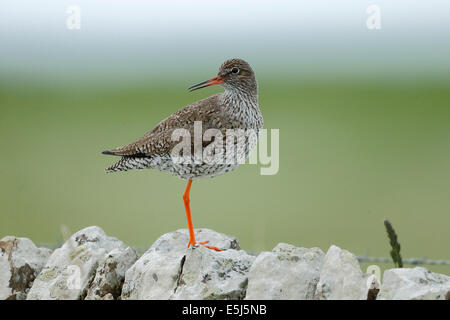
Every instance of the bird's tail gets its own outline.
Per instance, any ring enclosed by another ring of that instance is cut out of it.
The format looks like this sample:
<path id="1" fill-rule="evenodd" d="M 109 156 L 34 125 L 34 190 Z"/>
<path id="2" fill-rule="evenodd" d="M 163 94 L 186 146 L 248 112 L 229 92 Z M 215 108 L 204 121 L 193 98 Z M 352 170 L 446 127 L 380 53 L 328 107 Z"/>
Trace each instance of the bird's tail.
<path id="1" fill-rule="evenodd" d="M 127 171 L 133 169 L 131 166 L 127 165 L 127 163 L 129 160 L 129 158 L 123 157 L 121 159 L 104 170 L 108 173 L 122 171 Z"/>
<path id="2" fill-rule="evenodd" d="M 141 157 L 127 156 L 123 156 L 119 161 L 109 167 L 105 170 L 107 173 L 114 172 L 123 171 L 127 171 L 135 169 L 140 169 L 151 168 L 151 158 L 149 157 Z"/>

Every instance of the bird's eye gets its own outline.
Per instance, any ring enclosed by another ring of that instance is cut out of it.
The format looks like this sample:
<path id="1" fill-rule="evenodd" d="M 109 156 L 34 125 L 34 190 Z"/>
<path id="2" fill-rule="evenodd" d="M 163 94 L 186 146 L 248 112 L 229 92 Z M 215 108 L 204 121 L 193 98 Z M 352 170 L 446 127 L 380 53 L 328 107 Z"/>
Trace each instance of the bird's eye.
<path id="1" fill-rule="evenodd" d="M 239 68 L 235 67 L 233 67 L 231 71 L 233 74 L 238 74 L 239 72 Z"/>

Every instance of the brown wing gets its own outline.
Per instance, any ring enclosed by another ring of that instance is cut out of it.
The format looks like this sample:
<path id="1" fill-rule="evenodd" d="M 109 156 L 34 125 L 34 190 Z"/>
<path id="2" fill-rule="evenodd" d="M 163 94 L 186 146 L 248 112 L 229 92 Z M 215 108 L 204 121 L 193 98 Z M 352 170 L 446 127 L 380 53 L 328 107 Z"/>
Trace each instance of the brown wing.
<path id="1" fill-rule="evenodd" d="M 221 128 L 222 116 L 219 105 L 219 95 L 214 95 L 210 97 L 187 106 L 181 109 L 162 121 L 154 128 L 139 139 L 127 145 L 103 152 L 105 154 L 121 156 L 150 156 L 156 154 L 169 154 L 172 149 L 179 141 L 172 141 L 172 134 L 175 129 L 182 128 L 189 130 L 193 137 L 194 121 L 202 121 L 202 125 L 203 131 L 210 128 Z"/>

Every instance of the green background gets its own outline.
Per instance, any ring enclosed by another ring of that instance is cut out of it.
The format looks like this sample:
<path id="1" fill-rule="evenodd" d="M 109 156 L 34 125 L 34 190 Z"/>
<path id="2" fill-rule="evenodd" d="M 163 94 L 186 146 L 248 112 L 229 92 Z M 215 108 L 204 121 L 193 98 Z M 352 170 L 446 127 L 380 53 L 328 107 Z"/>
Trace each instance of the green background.
<path id="1" fill-rule="evenodd" d="M 238 237 L 243 248 L 251 251 L 270 250 L 280 241 L 307 247 L 317 246 L 325 250 L 333 243 L 357 254 L 388 256 L 389 247 L 382 220 L 387 217 L 398 231 L 403 257 L 449 258 L 450 158 L 449 140 L 450 136 L 449 80 L 405 83 L 367 80 L 326 82 L 291 79 L 285 82 L 260 80 L 260 104 L 265 120 L 265 127 L 280 129 L 280 168 L 278 174 L 271 176 L 260 176 L 260 166 L 247 164 L 226 175 L 194 182 L 191 193 L 194 227 L 205 227 Z M 102 150 L 128 143 L 142 135 L 159 121 L 182 106 L 220 90 L 211 88 L 189 94 L 181 83 L 162 84 L 143 84 L 130 88 L 89 88 L 1 85 L 2 114 L 0 130 L 2 157 L 0 193 L 2 219 L 0 233 L 28 237 L 39 243 L 53 243 L 61 240 L 60 225 L 65 225 L 73 232 L 90 225 L 99 225 L 109 234 L 137 247 L 149 247 L 161 234 L 186 227 L 182 196 L 186 181 L 152 170 L 107 174 L 103 170 L 117 159 L 99 154 Z M 448 267 L 432 267 L 433 270 L 448 271 Z"/>
<path id="2" fill-rule="evenodd" d="M 223 2 L 199 0 L 198 7 L 187 1 L 78 1 L 82 15 L 80 31 L 66 29 L 67 8 L 72 2 L 6 0 L 0 3 L 0 236 L 13 235 L 29 238 L 39 244 L 55 245 L 62 242 L 61 225 L 73 232 L 97 224 L 109 234 L 139 248 L 147 248 L 162 234 L 187 227 L 182 197 L 187 182 L 154 170 L 107 174 L 103 171 L 118 158 L 102 155 L 101 151 L 126 144 L 141 136 L 163 119 L 185 105 L 221 91 L 220 87 L 187 92 L 189 86 L 214 76 L 224 59 L 235 57 L 245 58 L 255 70 L 260 90 L 259 101 L 267 129 L 280 129 L 279 173 L 262 177 L 259 165 L 243 165 L 233 172 L 213 179 L 194 181 L 191 192 L 191 205 L 194 225 L 237 236 L 243 249 L 254 252 L 271 249 L 280 242 L 326 250 L 333 244 L 360 255 L 389 257 L 389 244 L 382 220 L 389 219 L 398 233 L 404 258 L 450 259 L 450 42 L 449 3 L 440 1 L 418 2 L 380 0 L 381 30 L 368 30 L 366 25 L 368 1 L 263 1 L 229 1 L 225 7 Z M 450 266 L 427 266 L 432 270 L 450 274 Z"/>

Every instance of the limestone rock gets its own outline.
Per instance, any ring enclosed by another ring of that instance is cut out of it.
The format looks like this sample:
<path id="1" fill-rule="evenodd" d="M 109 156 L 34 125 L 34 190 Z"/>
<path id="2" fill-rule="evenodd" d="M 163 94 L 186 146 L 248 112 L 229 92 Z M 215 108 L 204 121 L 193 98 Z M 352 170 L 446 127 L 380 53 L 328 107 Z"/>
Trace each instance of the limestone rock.
<path id="1" fill-rule="evenodd" d="M 197 242 L 209 240 L 209 244 L 226 250 L 218 252 L 200 246 L 193 248 L 187 248 L 189 237 L 188 230 L 182 229 L 161 236 L 138 260 L 126 273 L 122 293 L 122 299 L 194 299 L 235 298 L 243 292 L 246 280 L 246 271 L 249 267 L 253 258 L 240 250 L 237 239 L 208 229 L 195 229 Z M 230 280 L 231 275 L 237 279 Z"/>
<path id="2" fill-rule="evenodd" d="M 237 239 L 208 229 L 195 229 L 197 242 L 209 240 L 209 244 L 225 250 L 218 252 L 199 245 L 188 249 L 189 231 L 184 229 L 162 235 L 139 259 L 135 250 L 117 239 L 106 235 L 101 228 L 93 226 L 79 231 L 70 237 L 62 247 L 54 251 L 44 248 L 38 248 L 27 238 L 6 237 L 0 240 L 0 299 L 76 299 L 99 300 L 136 299 L 256 299 L 260 300 L 287 299 L 326 299 L 330 300 L 357 299 L 450 299 L 450 276 L 433 273 L 422 267 L 385 270 L 381 289 L 375 274 L 364 274 L 361 270 L 357 259 L 352 253 L 332 245 L 325 255 L 319 248 L 301 248 L 283 243 L 278 244 L 271 252 L 262 252 L 256 258 L 240 249 Z"/>
<path id="3" fill-rule="evenodd" d="M 8 236 L 0 239 L 0 300 L 9 299 L 15 299 L 20 300 L 25 299 L 28 291 L 36 277 L 44 266 L 51 254 L 51 250 L 46 248 L 37 248 L 33 242 L 26 238 L 19 238 L 12 236 Z"/>
<path id="4" fill-rule="evenodd" d="M 68 239 L 61 248 L 55 250 L 34 282 L 28 294 L 27 299 L 34 300 L 68 300 L 79 299 L 86 293 L 89 281 L 93 278 L 99 262 L 110 252 L 114 249 L 126 250 L 125 244 L 116 238 L 108 237 L 100 227 L 91 226 L 77 232 Z"/>
<path id="5" fill-rule="evenodd" d="M 450 299 L 450 277 L 445 275 L 431 272 L 422 267 L 417 267 L 415 268 L 398 268 L 386 270 L 383 276 L 382 285 L 377 299 L 382 300 L 441 300 Z"/>
<path id="6" fill-rule="evenodd" d="M 85 299 L 88 300 L 113 300 L 118 298 L 121 294 L 122 285 L 124 281 L 126 271 L 135 263 L 138 258 L 138 255 L 134 249 L 130 247 L 123 249 L 114 249 L 101 260 L 96 270 L 94 279 L 90 282 L 87 295 Z"/>
<path id="7" fill-rule="evenodd" d="M 248 277 L 248 286 L 246 295 L 246 299 L 266 299 L 270 300 L 281 299 L 296 299 L 300 300 L 309 299 L 313 299 L 317 284 L 319 282 L 320 270 L 324 257 L 324 253 L 318 248 L 313 248 L 309 249 L 296 247 L 285 243 L 280 243 L 270 252 L 263 252 L 258 255 L 250 269 Z"/>
<path id="8" fill-rule="evenodd" d="M 255 257 L 248 255 L 244 250 L 229 250 L 218 252 L 200 246 L 188 251 L 185 257 L 184 265 L 182 262 L 181 272 L 178 278 L 177 286 L 171 299 L 183 299 L 226 300 L 239 300 L 244 298 L 248 280 L 248 273 Z"/>
<path id="9" fill-rule="evenodd" d="M 367 300 L 369 288 L 368 281 L 368 276 L 361 271 L 357 258 L 351 253 L 338 247 L 333 245 L 329 249 L 325 255 L 320 274 L 320 278 L 314 298 L 322 300 Z"/>

